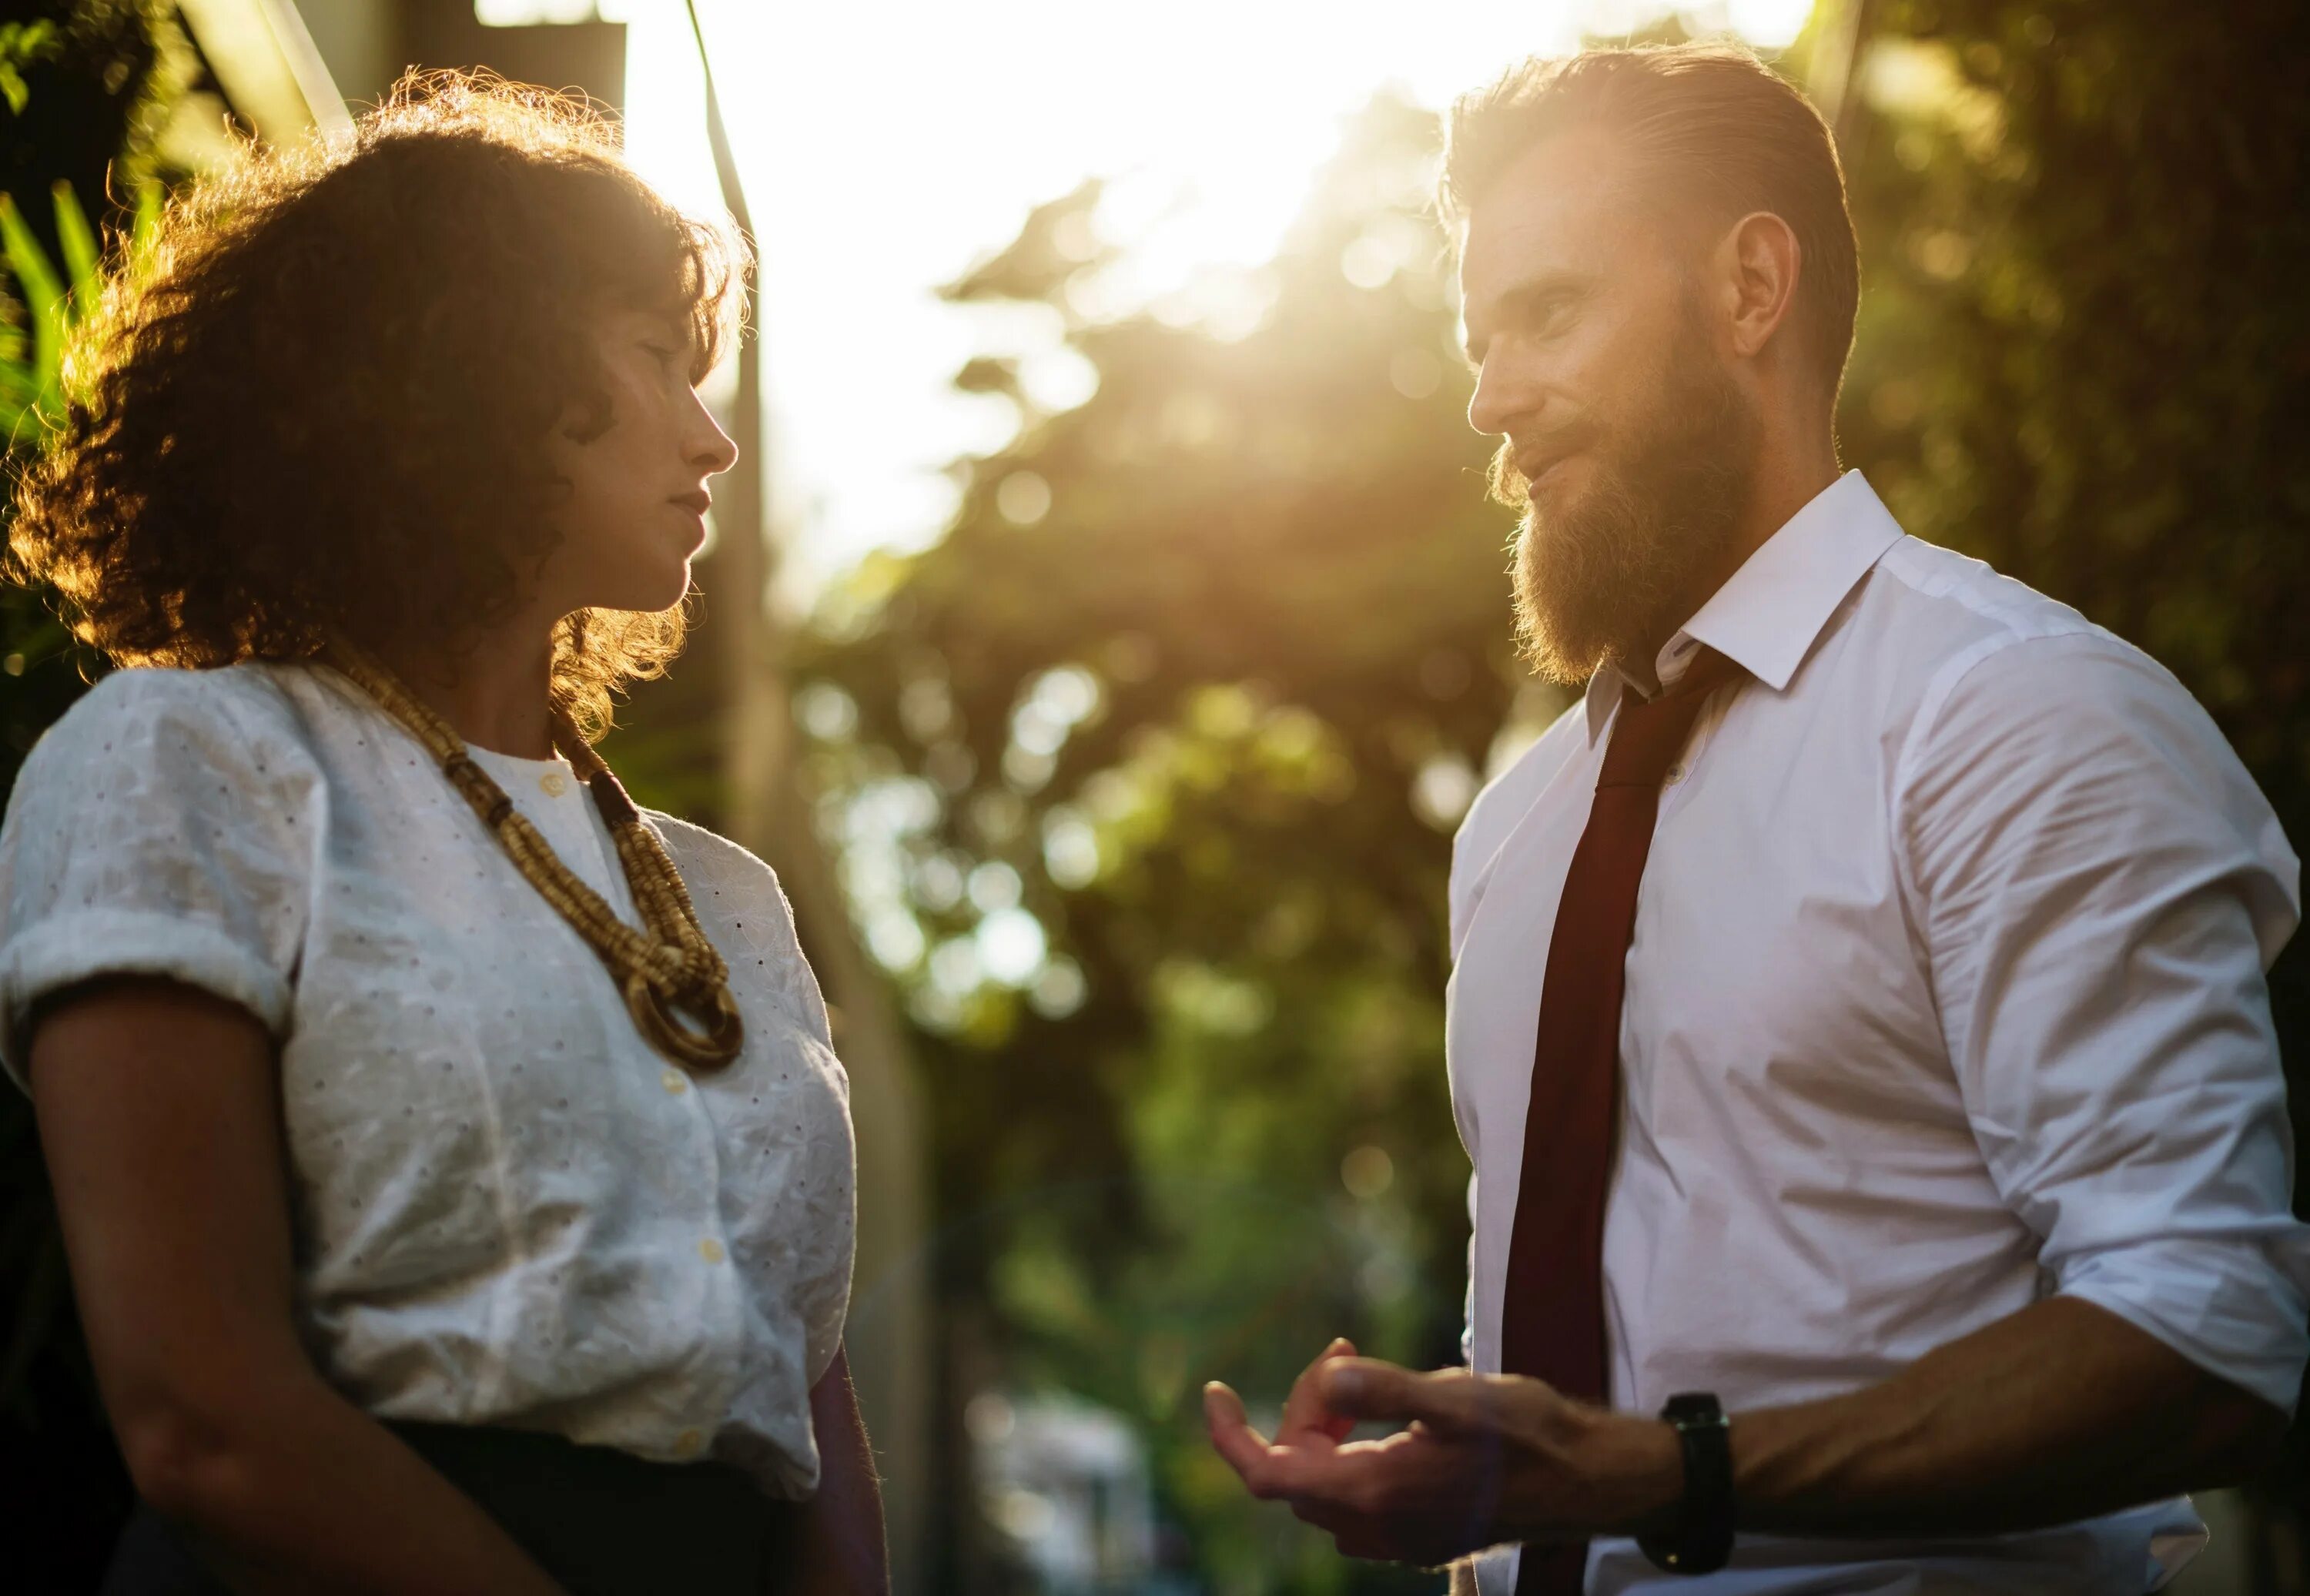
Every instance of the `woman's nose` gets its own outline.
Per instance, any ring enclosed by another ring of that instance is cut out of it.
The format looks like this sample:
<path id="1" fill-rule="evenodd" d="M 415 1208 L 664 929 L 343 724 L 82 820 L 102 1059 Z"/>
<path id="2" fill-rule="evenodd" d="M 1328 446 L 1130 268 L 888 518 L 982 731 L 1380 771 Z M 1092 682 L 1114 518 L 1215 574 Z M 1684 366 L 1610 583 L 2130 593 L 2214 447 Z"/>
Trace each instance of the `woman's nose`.
<path id="1" fill-rule="evenodd" d="M 695 400 L 697 422 L 686 456 L 690 464 L 704 475 L 714 475 L 728 471 L 740 458 L 740 447 L 724 429 L 701 400 Z"/>

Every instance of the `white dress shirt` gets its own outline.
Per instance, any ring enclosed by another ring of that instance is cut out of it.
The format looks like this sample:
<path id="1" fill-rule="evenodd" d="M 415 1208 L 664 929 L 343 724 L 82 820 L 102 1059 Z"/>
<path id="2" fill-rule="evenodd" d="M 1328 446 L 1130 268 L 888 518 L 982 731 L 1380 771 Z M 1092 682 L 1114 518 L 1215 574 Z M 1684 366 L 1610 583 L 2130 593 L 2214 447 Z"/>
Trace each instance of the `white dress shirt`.
<path id="1" fill-rule="evenodd" d="M 40 995 L 104 972 L 164 975 L 242 1004 L 276 1036 L 296 1246 L 299 1329 L 326 1378 L 379 1417 L 537 1428 L 668 1462 L 715 1455 L 749 1470 L 768 1495 L 808 1496 L 819 1474 L 807 1394 L 839 1349 L 852 1261 L 854 1166 L 846 1078 L 830 1048 L 826 1013 L 772 872 L 732 843 L 660 814 L 649 815 L 691 891 L 703 929 L 725 958 L 747 1035 L 742 1054 L 717 1074 L 690 1078 L 647 1045 L 597 956 L 527 880 L 420 744 L 345 679 L 325 666 L 248 664 L 213 671 L 124 670 L 100 681 L 32 750 L 0 828 L 0 1061 L 22 1086 L 23 1018 Z M 471 750 L 571 869 L 639 924 L 607 830 L 569 764 Z"/>
<path id="2" fill-rule="evenodd" d="M 1602 1250 L 1612 1405 L 1651 1413 L 1676 1391 L 1709 1390 L 1739 1411 L 1853 1392 L 2053 1292 L 2097 1303 L 2219 1375 L 2290 1412 L 2309 1353 L 2310 1230 L 2291 1217 L 2291 1145 L 2264 972 L 2298 920 L 2299 863 L 2260 793 L 2202 710 L 2163 667 L 2073 612 L 1971 559 L 1906 537 L 1857 472 L 1823 491 L 1774 535 L 1663 649 L 1658 674 L 1672 682 L 1705 643 L 1752 677 L 1712 700 L 1665 785 L 1626 965 L 1621 1120 Z M 1495 1372 L 1543 969 L 1560 893 L 1627 683 L 1610 671 L 1476 802 L 1457 838 L 1452 876 L 1448 1064 L 1458 1125 L 1474 1167 L 1469 1356 L 1475 1369 Z M 1590 1592 L 2136 1592 L 2154 1588 L 2203 1542 L 2202 1524 L 2180 1498 L 2045 1532 L 1895 1544 L 1741 1536 L 1730 1568 L 1698 1581 L 1660 1574 L 1625 1540 L 1592 1543 Z M 1513 1592 L 1512 1549 L 1480 1566 L 1483 1596 Z"/>

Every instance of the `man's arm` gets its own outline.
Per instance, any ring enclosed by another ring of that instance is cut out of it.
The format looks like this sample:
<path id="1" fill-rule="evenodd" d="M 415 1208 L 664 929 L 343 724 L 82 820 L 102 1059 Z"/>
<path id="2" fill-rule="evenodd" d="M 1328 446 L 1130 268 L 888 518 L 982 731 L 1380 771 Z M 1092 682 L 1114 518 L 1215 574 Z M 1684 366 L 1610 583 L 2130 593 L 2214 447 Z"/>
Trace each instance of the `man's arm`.
<path id="1" fill-rule="evenodd" d="M 801 1589 L 809 1596 L 885 1596 L 890 1587 L 883 1511 L 869 1440 L 861 1418 L 844 1349 L 811 1392 L 812 1415 L 821 1456 L 821 1482 L 805 1519 Z M 784 1574 L 775 1571 L 774 1589 L 785 1591 Z"/>
<path id="2" fill-rule="evenodd" d="M 273 1043 L 260 1022 L 237 1006 L 187 986 L 155 980 L 100 982 L 65 994 L 39 1018 L 30 1045 L 30 1078 L 77 1299 L 107 1410 L 138 1489 L 238 1591 L 550 1596 L 559 1589 L 493 1520 L 384 1427 L 333 1391 L 312 1366 L 294 1332 L 291 1238 Z"/>
<path id="3" fill-rule="evenodd" d="M 2055 1297 L 1942 1347 L 1888 1381 L 1840 1398 L 1733 1415 L 1731 1435 L 1741 1529 L 1826 1537 L 1997 1533 L 2061 1523 L 2243 1478 L 2265 1460 L 2287 1425 L 2278 1409 L 2205 1372 L 2147 1333 L 2089 1302 Z M 1341 1358 L 1311 1372 L 1324 1414 L 1336 1421 L 1389 1420 L 1411 1427 L 1383 1440 L 1328 1446 L 1261 1438 L 1223 1387 L 1207 1403 L 1214 1441 L 1255 1496 L 1287 1500 L 1299 1515 L 1331 1531 L 1347 1554 L 1436 1565 L 1494 1544 L 1654 1531 L 1671 1525 L 1684 1487 L 1680 1446 L 1666 1424 L 1570 1401 L 1537 1380 L 1450 1370 L 1426 1375 L 1372 1359 Z"/>
<path id="4" fill-rule="evenodd" d="M 2066 1522 L 2184 1492 L 2237 1482 L 2268 1463 L 2288 1426 L 2285 1413 L 2203 1370 L 2143 1331 L 2089 1301 L 2055 1296 L 1939 1349 L 1889 1380 L 1844 1397 L 1734 1416 L 1732 1437 L 1740 1526 L 1766 1532 L 1828 1536 L 2002 1532 Z"/>

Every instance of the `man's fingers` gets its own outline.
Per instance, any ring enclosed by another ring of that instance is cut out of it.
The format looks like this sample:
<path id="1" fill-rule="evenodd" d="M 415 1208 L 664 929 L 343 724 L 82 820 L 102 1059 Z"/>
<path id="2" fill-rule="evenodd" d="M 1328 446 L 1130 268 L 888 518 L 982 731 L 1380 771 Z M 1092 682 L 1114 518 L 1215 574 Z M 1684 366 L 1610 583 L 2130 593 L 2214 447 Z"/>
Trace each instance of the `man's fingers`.
<path id="1" fill-rule="evenodd" d="M 1295 1383 L 1288 1397 L 1279 1428 L 1278 1442 L 1299 1444 L 1311 1436 L 1319 1436 L 1335 1442 L 1345 1437 L 1355 1421 L 1329 1413 L 1318 1381 L 1319 1371 L 1332 1359 L 1357 1355 L 1353 1344 L 1345 1338 L 1338 1338 L 1329 1344 Z"/>
<path id="2" fill-rule="evenodd" d="M 1425 1375 L 1380 1360 L 1357 1357 L 1334 1360 L 1326 1365 L 1320 1375 L 1326 1408 L 1352 1420 L 1418 1421 L 1444 1435 L 1454 1435 L 1485 1427 L 1486 1405 L 1481 1378 L 1459 1370 Z"/>
<path id="3" fill-rule="evenodd" d="M 1258 1495 L 1272 1452 L 1267 1440 L 1250 1424 L 1240 1397 L 1223 1383 L 1212 1382 L 1205 1386 L 1203 1395 L 1207 1426 L 1215 1449 Z"/>

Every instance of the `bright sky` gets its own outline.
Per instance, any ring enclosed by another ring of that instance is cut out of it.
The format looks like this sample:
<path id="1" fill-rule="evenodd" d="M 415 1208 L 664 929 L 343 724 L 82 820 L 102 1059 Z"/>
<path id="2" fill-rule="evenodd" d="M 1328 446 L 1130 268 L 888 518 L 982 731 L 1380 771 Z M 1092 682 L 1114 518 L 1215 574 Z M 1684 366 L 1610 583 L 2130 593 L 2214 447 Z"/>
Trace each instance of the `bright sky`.
<path id="1" fill-rule="evenodd" d="M 1199 268 L 1255 265 L 1270 255 L 1350 113 L 1390 83 L 1434 106 L 1524 54 L 1568 46 L 1581 29 L 1617 33 L 1669 8 L 1638 0 L 1173 0 L 1159 6 L 1112 0 L 900 0 L 841 4 L 699 0 L 761 252 L 771 495 L 796 597 L 875 546 L 919 547 L 936 538 L 955 501 L 946 464 L 1002 445 L 1012 423 L 1006 402 L 955 395 L 948 379 L 975 352 L 1033 354 L 1025 374 L 1054 396 L 1083 396 L 1087 374 L 1055 352 L 1055 327 L 944 306 L 933 291 L 1011 239 L 1028 210 L 1095 174 L 1118 180 L 1099 221 L 1136 255 L 1135 288 L 1148 298 L 1189 286 Z M 701 82 L 682 0 L 602 0 L 598 13 L 629 22 L 628 150 L 638 166 L 682 204 L 719 207 L 704 130 Z M 1768 48 L 1795 35 L 1811 0 L 1717 0 L 1682 9 L 1698 26 L 1734 29 Z M 565 21 L 595 13 L 592 0 L 479 0 L 484 22 Z"/>

